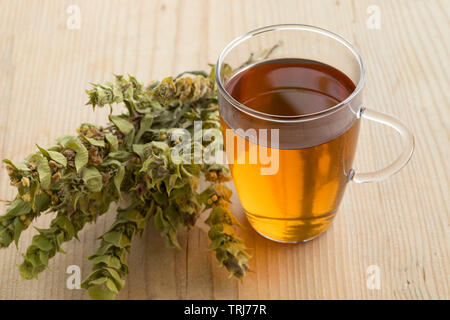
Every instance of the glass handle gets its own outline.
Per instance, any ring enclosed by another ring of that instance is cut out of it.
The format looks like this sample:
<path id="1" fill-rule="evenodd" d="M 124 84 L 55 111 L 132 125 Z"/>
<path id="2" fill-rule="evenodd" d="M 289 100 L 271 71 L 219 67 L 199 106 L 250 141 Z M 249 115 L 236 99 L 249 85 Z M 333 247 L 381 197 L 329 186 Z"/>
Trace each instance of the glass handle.
<path id="1" fill-rule="evenodd" d="M 362 118 L 386 125 L 395 129 L 401 135 L 403 146 L 403 150 L 397 159 L 385 168 L 377 171 L 365 173 L 357 173 L 352 169 L 349 179 L 357 183 L 377 182 L 385 179 L 396 173 L 403 167 L 404 167 L 411 157 L 414 149 L 414 138 L 410 130 L 401 122 L 397 119 L 389 115 L 365 108 L 366 107 L 361 107 L 359 115 Z"/>

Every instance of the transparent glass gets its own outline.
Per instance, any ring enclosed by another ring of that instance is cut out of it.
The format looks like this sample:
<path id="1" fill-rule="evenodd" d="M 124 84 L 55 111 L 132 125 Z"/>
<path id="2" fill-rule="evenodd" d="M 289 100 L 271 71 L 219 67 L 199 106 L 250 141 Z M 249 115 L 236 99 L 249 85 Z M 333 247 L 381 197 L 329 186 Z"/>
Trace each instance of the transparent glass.
<path id="1" fill-rule="evenodd" d="M 346 186 L 349 181 L 360 183 L 378 181 L 385 179 L 403 167 L 411 157 L 414 147 L 414 139 L 408 128 L 395 118 L 364 107 L 362 101 L 362 92 L 365 75 L 364 64 L 360 55 L 353 45 L 337 34 L 314 26 L 288 24 L 263 27 L 240 36 L 227 45 L 219 57 L 215 71 L 219 94 L 219 107 L 225 141 L 225 146 L 234 183 L 243 208 L 252 227 L 263 236 L 279 242 L 304 242 L 314 238 L 327 230 L 335 216 Z M 295 58 L 313 60 L 329 65 L 343 72 L 355 85 L 354 91 L 344 100 L 329 108 L 316 113 L 288 116 L 267 114 L 248 107 L 233 98 L 226 88 L 229 80 L 239 73 L 251 68 L 254 64 L 277 59 L 291 59 Z M 359 173 L 352 168 L 361 119 L 371 120 L 390 126 L 400 133 L 404 147 L 399 157 L 385 168 L 375 172 Z M 259 159 L 256 164 L 241 163 L 238 159 L 247 159 L 253 149 L 276 152 L 278 171 L 273 174 L 261 174 Z M 251 130 L 259 133 L 261 129 L 278 129 L 276 144 L 273 138 L 263 140 L 242 134 Z M 237 150 L 228 142 L 241 140 L 246 146 L 241 150 Z"/>

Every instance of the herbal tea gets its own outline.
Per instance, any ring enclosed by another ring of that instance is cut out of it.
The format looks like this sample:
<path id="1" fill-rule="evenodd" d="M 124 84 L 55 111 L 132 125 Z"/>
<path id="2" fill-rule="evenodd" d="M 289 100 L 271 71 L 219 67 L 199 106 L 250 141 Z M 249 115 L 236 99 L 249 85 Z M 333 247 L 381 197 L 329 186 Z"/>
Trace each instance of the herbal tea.
<path id="1" fill-rule="evenodd" d="M 297 141 L 290 134 L 280 135 L 278 154 L 278 171 L 271 175 L 261 175 L 260 169 L 266 165 L 259 159 L 253 164 L 241 160 L 249 158 L 249 154 L 261 148 L 270 153 L 270 146 L 259 145 L 249 141 L 236 133 L 237 125 L 231 126 L 222 118 L 222 129 L 225 137 L 225 130 L 232 127 L 234 131 L 228 130 L 238 142 L 246 144 L 242 150 L 233 150 L 230 167 L 238 194 L 249 221 L 256 230 L 268 238 L 281 241 L 305 241 L 311 239 L 325 231 L 330 225 L 343 195 L 355 151 L 359 127 L 359 120 L 354 121 L 342 134 L 329 136 L 333 129 L 346 124 L 340 122 L 336 116 L 334 122 L 322 123 L 319 134 Z M 251 66 L 233 76 L 226 84 L 226 89 L 232 97 L 247 107 L 266 114 L 284 117 L 312 114 L 326 110 L 345 100 L 355 89 L 354 83 L 342 72 L 328 65 L 315 61 L 300 59 L 282 59 L 268 61 Z M 323 143 L 316 144 L 317 139 L 322 139 Z"/>

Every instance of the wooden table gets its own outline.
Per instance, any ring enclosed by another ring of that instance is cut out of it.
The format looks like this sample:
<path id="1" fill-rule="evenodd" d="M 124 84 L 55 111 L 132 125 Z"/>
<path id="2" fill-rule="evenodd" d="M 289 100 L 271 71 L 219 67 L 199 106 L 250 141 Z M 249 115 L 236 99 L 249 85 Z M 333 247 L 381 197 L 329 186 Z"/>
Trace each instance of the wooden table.
<path id="1" fill-rule="evenodd" d="M 450 1 L 426 0 L 290 1 L 286 0 L 240 1 L 207 0 L 163 1 L 68 0 L 28 1 L 5 0 L 0 2 L 0 157 L 19 160 L 35 149 L 35 143 L 48 146 L 59 134 L 72 133 L 81 122 L 105 123 L 107 110 L 94 112 L 84 105 L 89 82 L 101 82 L 112 79 L 112 74 L 131 74 L 148 81 L 189 69 L 207 68 L 207 62 L 214 62 L 222 48 L 235 37 L 256 27 L 280 23 L 300 23 L 320 26 L 341 34 L 355 44 L 364 57 L 368 72 L 364 98 L 367 106 L 398 116 L 413 130 L 416 138 L 416 151 L 407 167 L 387 181 L 375 184 L 349 184 L 337 217 L 331 229 L 314 241 L 300 245 L 282 245 L 261 238 L 248 226 L 237 198 L 234 198 L 233 212 L 248 228 L 239 232 L 252 252 L 251 272 L 242 283 L 230 278 L 218 265 L 213 254 L 207 251 L 208 238 L 200 227 L 181 235 L 182 250 L 166 249 L 158 233 L 151 229 L 133 243 L 129 262 L 131 271 L 120 299 L 412 299 L 449 299 L 449 129 L 450 109 L 449 63 Z M 98 245 L 96 238 L 111 224 L 113 211 L 81 231 L 80 240 L 64 245 L 67 254 L 58 254 L 38 280 L 21 282 L 16 266 L 35 232 L 31 227 L 21 238 L 18 252 L 14 246 L 0 251 L 0 299 L 88 299 L 86 291 L 66 289 L 66 268 L 70 265 L 80 265 L 83 277 L 90 273 L 91 263 L 85 259 Z M 402 144 L 393 131 L 364 121 L 354 167 L 360 170 L 380 169 L 399 153 Z M 14 188 L 9 186 L 6 170 L 0 170 L 1 213 L 14 195 Z M 76 12 L 66 12 L 71 4 L 80 6 L 81 29 L 69 29 L 66 24 Z M 380 10 L 380 29 L 368 29 L 367 20 L 375 14 L 370 5 L 377 5 Z M 379 268 L 380 290 L 366 285 L 373 265 Z M 36 226 L 47 226 L 52 215 L 40 217 Z"/>

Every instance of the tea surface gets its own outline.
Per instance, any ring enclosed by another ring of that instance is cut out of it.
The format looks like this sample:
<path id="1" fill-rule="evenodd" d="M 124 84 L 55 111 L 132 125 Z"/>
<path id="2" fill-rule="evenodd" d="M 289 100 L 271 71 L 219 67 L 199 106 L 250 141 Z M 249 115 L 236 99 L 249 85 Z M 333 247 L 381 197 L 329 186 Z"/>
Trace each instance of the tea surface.
<path id="1" fill-rule="evenodd" d="M 328 65 L 314 61 L 302 59 L 281 59 L 257 64 L 239 73 L 229 80 L 226 86 L 227 91 L 239 102 L 255 110 L 273 115 L 292 116 L 309 114 L 319 112 L 327 109 L 346 99 L 355 89 L 353 82 L 342 72 Z"/>

